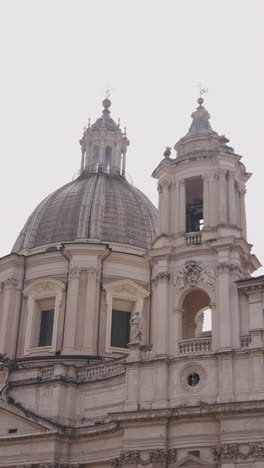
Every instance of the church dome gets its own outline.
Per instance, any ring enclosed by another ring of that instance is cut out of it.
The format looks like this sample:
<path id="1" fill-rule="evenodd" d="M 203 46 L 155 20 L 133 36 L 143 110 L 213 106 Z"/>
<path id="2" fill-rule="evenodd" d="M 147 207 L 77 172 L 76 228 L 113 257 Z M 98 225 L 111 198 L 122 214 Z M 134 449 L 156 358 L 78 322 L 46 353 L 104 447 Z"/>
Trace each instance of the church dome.
<path id="1" fill-rule="evenodd" d="M 13 248 L 13 252 L 18 252 L 27 248 L 33 248 L 45 245 L 69 241 L 81 241 L 89 239 L 93 239 L 97 241 L 122 243 L 147 249 L 151 248 L 153 242 L 156 236 L 156 226 L 157 210 L 146 196 L 127 181 L 125 169 L 127 148 L 129 141 L 126 136 L 110 116 L 111 101 L 107 98 L 103 102 L 103 109 L 102 116 L 93 125 L 86 128 L 80 141 L 82 158 L 80 174 L 78 178 L 60 188 L 43 200 L 32 213 L 21 232 Z"/>
<path id="2" fill-rule="evenodd" d="M 155 238 L 156 232 L 156 209 L 147 197 L 139 190 L 127 182 L 125 178 L 120 175 L 108 174 L 103 172 L 91 173 L 84 172 L 75 180 L 61 187 L 42 201 L 32 213 L 21 232 L 13 248 L 13 252 L 18 252 L 26 248 L 32 248 L 47 244 L 87 239 L 95 239 L 101 241 L 122 243 L 144 248 L 150 248 Z"/>

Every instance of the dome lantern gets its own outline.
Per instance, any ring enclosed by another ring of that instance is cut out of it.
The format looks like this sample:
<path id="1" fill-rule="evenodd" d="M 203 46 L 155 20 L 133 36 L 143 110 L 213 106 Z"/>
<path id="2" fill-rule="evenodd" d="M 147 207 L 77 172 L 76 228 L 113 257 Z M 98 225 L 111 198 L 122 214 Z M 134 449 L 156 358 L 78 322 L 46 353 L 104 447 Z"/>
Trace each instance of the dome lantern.
<path id="1" fill-rule="evenodd" d="M 108 95 L 107 95 L 102 103 L 103 107 L 102 116 L 97 119 L 94 123 L 86 128 L 80 141 L 82 158 L 81 161 L 81 172 L 97 173 L 98 172 L 110 173 L 125 177 L 126 165 L 126 153 L 129 142 L 127 138 L 126 133 L 121 131 L 119 124 L 116 124 L 110 115 L 111 102 Z"/>

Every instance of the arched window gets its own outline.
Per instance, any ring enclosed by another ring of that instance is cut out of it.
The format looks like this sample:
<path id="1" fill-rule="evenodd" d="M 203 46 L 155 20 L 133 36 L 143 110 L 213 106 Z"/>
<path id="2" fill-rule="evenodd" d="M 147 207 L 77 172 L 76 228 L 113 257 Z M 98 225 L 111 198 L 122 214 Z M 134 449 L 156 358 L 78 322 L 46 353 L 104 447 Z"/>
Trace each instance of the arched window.
<path id="1" fill-rule="evenodd" d="M 99 156 L 100 150 L 98 146 L 96 146 L 93 151 L 93 167 L 94 165 L 97 169 L 98 168 L 99 158 Z"/>
<path id="2" fill-rule="evenodd" d="M 112 152 L 112 148 L 109 146 L 108 145 L 105 149 L 105 164 L 110 166 L 111 162 Z"/>

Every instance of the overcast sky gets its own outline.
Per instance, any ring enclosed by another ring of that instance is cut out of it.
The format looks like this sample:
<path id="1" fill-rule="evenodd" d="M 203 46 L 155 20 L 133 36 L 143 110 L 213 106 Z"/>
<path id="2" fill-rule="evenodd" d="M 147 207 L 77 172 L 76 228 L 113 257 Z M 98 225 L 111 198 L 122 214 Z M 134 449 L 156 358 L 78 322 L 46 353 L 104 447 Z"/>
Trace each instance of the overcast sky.
<path id="1" fill-rule="evenodd" d="M 121 127 L 126 125 L 130 143 L 127 167 L 135 185 L 147 194 L 157 206 L 156 182 L 150 175 L 161 159 L 166 146 L 173 146 L 187 131 L 191 121 L 190 115 L 197 105 L 198 89 L 197 84 L 201 79 L 209 90 L 204 103 L 211 115 L 211 125 L 218 133 L 226 135 L 237 153 L 242 155 L 248 171 L 254 174 L 248 183 L 247 200 L 248 239 L 261 262 L 264 263 L 263 233 L 263 111 L 264 107 L 263 86 L 264 0 L 209 0 L 1 0 L 0 9 L 1 87 L 0 113 L 1 135 L 0 141 L 1 167 L 0 199 L 1 203 L 1 231 L 0 256 L 8 254 L 26 219 L 38 203 L 51 192 L 71 180 L 80 165 L 80 152 L 79 139 L 90 116 L 92 123 L 101 113 L 101 102 L 107 87 L 111 88 L 112 114 L 113 119 L 121 118 Z"/>

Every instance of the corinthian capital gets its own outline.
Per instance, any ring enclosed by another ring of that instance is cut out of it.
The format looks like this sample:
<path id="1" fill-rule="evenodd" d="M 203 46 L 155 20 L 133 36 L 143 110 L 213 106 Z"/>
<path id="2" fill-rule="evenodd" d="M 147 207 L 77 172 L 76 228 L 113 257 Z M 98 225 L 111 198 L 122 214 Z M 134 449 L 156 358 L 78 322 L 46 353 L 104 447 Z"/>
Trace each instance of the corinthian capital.
<path id="1" fill-rule="evenodd" d="M 17 289 L 18 287 L 19 282 L 18 281 L 16 278 L 11 278 L 13 277 L 6 279 L 2 284 L 2 290 L 9 289 Z"/>

